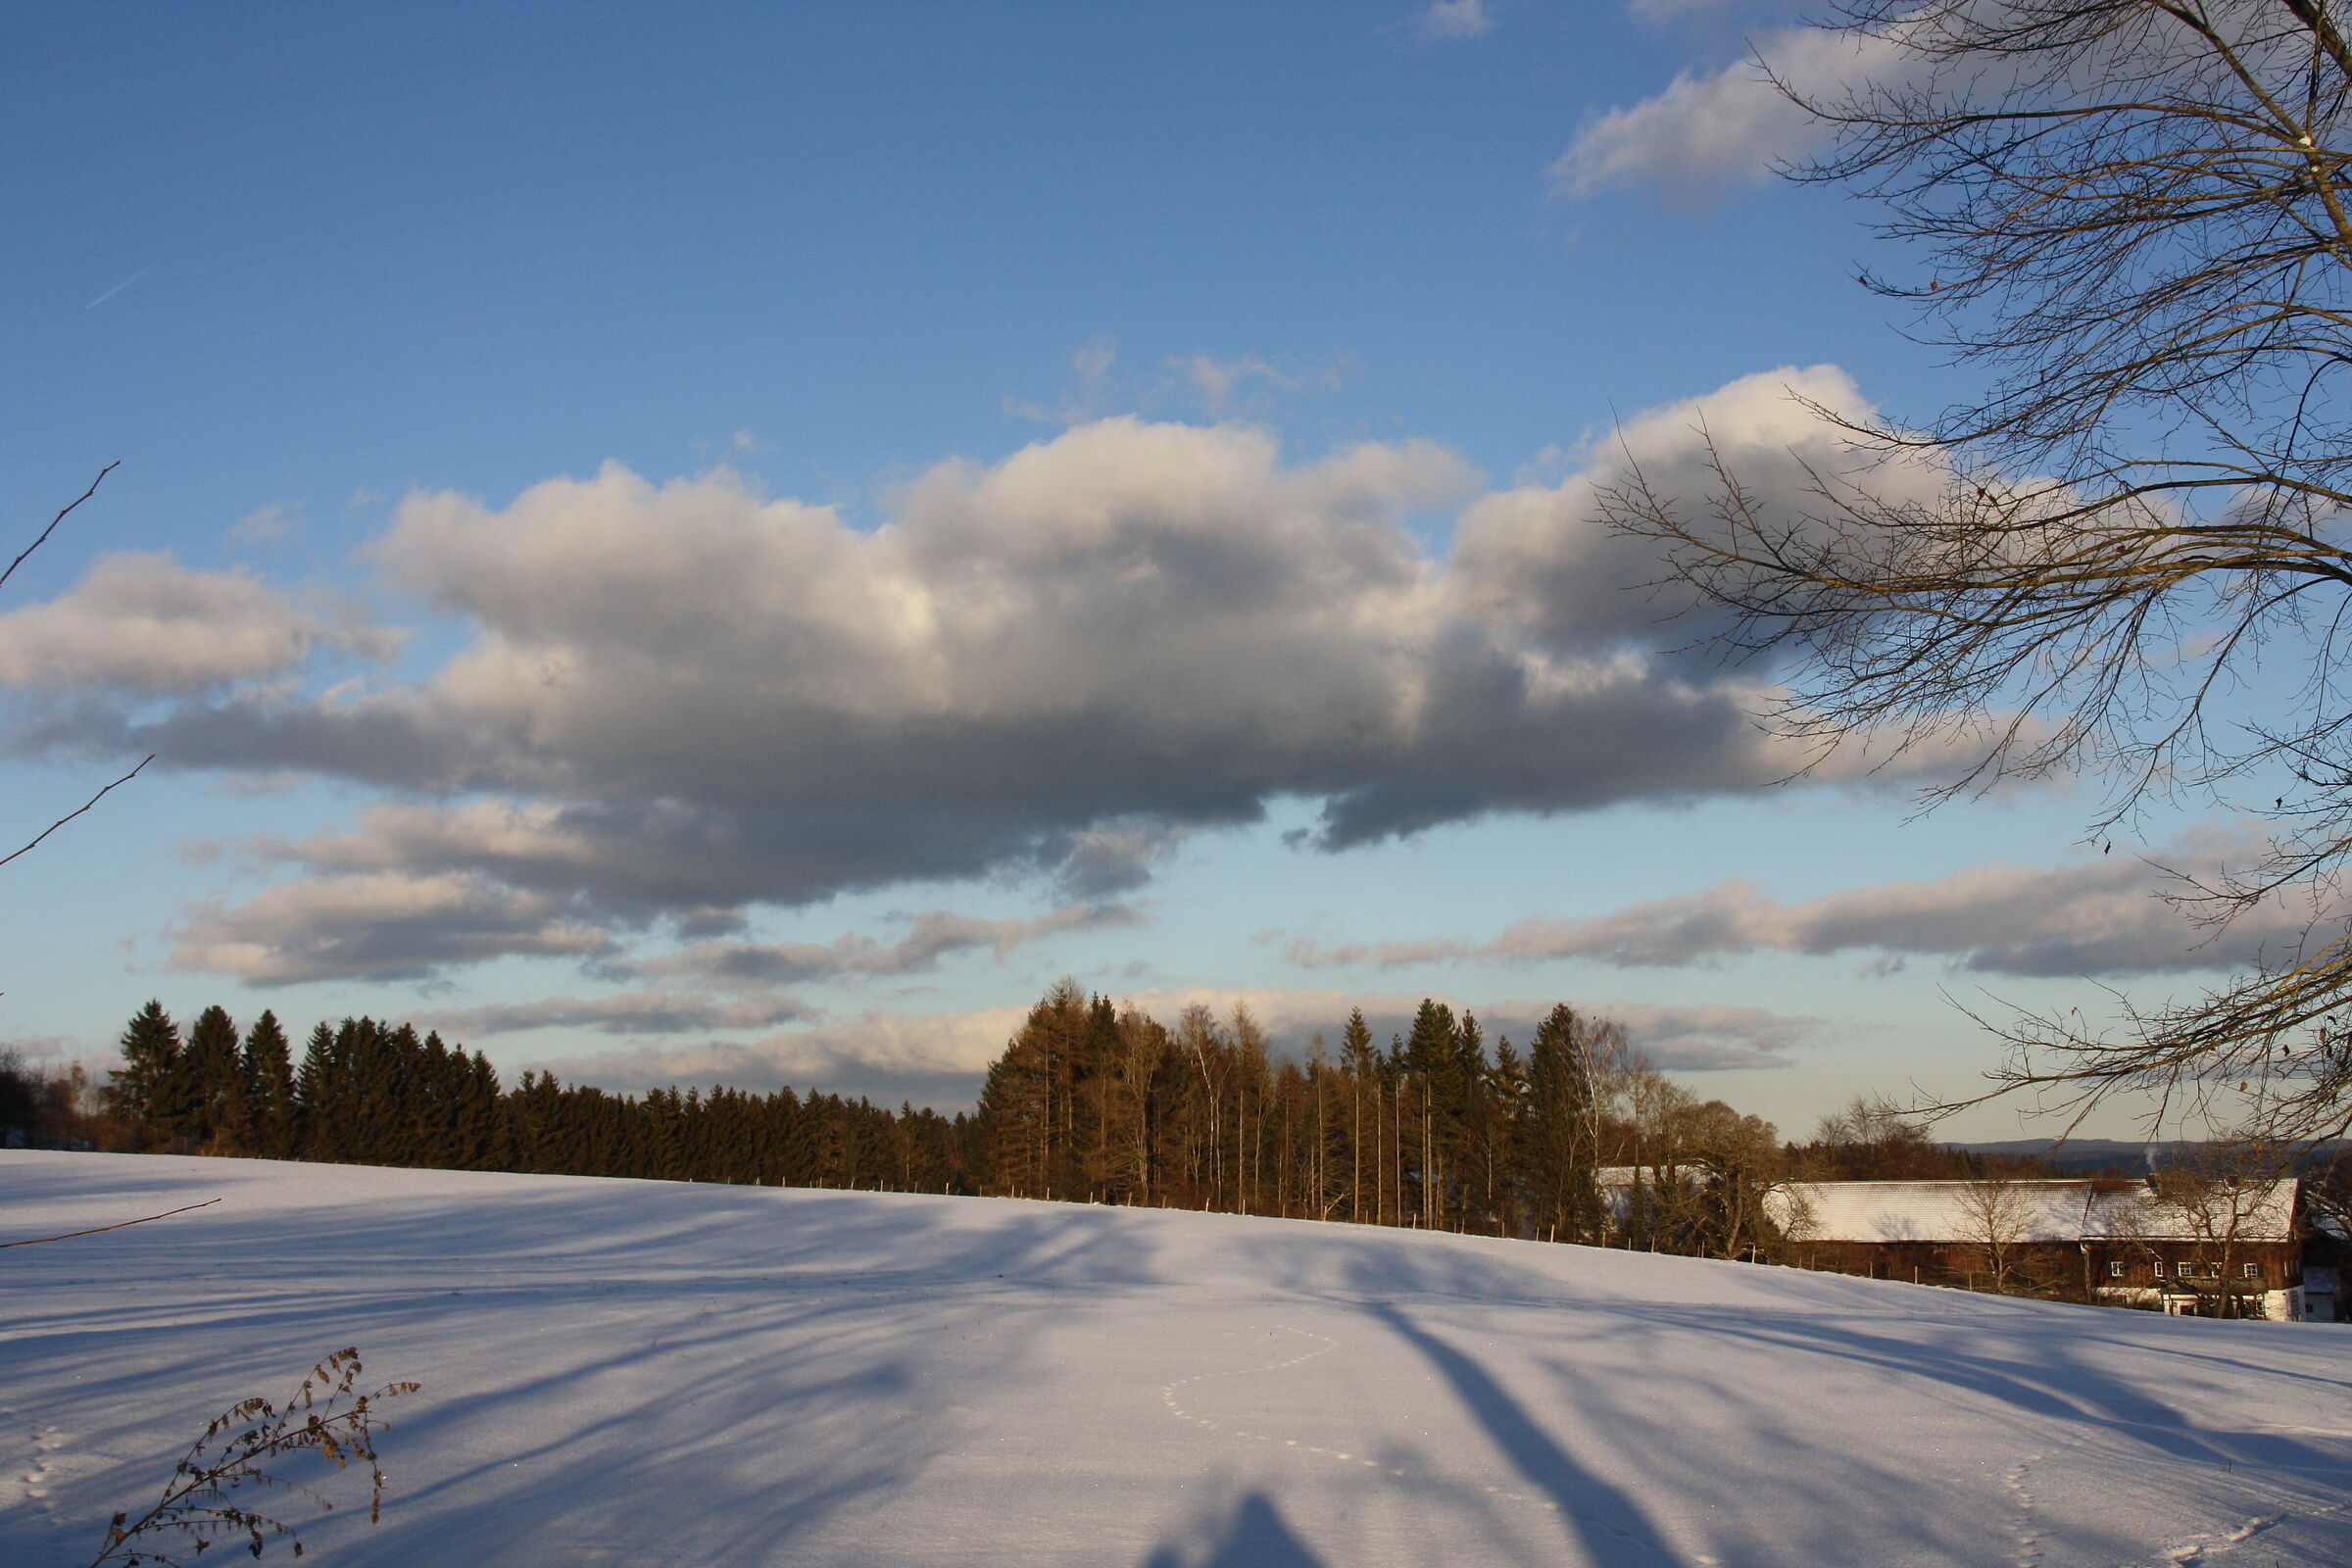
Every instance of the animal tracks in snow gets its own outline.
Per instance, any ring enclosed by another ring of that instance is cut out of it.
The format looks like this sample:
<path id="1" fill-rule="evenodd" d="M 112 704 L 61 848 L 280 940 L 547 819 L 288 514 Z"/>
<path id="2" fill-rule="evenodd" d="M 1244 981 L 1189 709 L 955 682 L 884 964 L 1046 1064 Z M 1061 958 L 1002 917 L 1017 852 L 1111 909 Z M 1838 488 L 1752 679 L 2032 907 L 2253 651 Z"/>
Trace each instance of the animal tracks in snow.
<path id="1" fill-rule="evenodd" d="M 12 1408 L 0 1406 L 0 1420 L 27 1434 L 30 1456 L 19 1478 L 26 1499 L 53 1524 L 58 1523 L 55 1504 L 48 1494 L 51 1472 L 50 1456 L 61 1446 L 62 1438 L 58 1428 L 39 1421 L 27 1421 Z"/>
<path id="2" fill-rule="evenodd" d="M 2287 1515 L 2280 1513 L 2252 1518 L 2225 1535 L 2200 1535 L 2160 1553 L 2157 1562 L 2171 1568 L 2194 1568 L 2252 1540 L 2282 1522 Z"/>
<path id="3" fill-rule="evenodd" d="M 1191 1385 L 1216 1380 L 1262 1375 L 1286 1370 L 1332 1352 L 1338 1343 L 1324 1335 L 1283 1327 L 1274 1332 L 1321 1342 L 1318 1348 L 1287 1359 L 1251 1367 L 1219 1372 L 1200 1373 L 1170 1383 L 1162 1387 L 1160 1396 L 1173 1417 L 1211 1431 L 1227 1432 L 1232 1437 L 1289 1446 L 1338 1459 L 1383 1469 L 1376 1461 L 1319 1446 L 1225 1427 L 1185 1407 L 1179 1399 L 1179 1392 Z"/>
<path id="4" fill-rule="evenodd" d="M 2227 1534 L 2197 1534 L 2160 1552 L 2155 1560 L 2156 1568 L 2197 1568 L 2230 1552 L 2293 1518 L 2313 1520 L 2341 1516 L 2349 1505 L 2338 1504 L 2316 1509 L 2288 1510 L 2250 1517 Z"/>
<path id="5" fill-rule="evenodd" d="M 2038 1568 L 2043 1556 L 2036 1513 L 2039 1499 L 2027 1483 L 2032 1468 L 2047 1457 L 2046 1453 L 2036 1452 L 2023 1456 L 2002 1474 L 2002 1483 L 2010 1497 L 2013 1514 L 2012 1532 L 2018 1548 L 2015 1568 Z"/>

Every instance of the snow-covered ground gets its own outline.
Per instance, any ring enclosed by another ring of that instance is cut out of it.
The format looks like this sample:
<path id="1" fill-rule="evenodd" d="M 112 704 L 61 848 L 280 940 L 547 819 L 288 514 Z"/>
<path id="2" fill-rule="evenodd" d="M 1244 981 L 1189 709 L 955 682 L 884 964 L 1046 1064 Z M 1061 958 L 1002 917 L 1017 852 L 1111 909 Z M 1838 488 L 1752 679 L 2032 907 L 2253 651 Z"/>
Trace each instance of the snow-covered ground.
<path id="1" fill-rule="evenodd" d="M 320 1354 L 356 1343 L 373 1374 L 425 1385 L 391 1407 L 389 1510 L 371 1530 L 361 1497 L 303 1532 L 324 1566 L 1091 1564 L 1158 1568 L 1446 1565 L 2342 1564 L 2352 1560 L 2352 1328 L 2174 1320 L 1740 1265 L 1306 1223 L 1010 1201 L 23 1152 L 0 1153 L 0 1241 L 96 1225 L 217 1196 L 217 1207 L 112 1234 L 10 1250 L 0 1268 L 0 1559 L 15 1568 L 86 1563 L 113 1509 L 148 1501 L 202 1422 L 240 1395 L 283 1392 Z"/>

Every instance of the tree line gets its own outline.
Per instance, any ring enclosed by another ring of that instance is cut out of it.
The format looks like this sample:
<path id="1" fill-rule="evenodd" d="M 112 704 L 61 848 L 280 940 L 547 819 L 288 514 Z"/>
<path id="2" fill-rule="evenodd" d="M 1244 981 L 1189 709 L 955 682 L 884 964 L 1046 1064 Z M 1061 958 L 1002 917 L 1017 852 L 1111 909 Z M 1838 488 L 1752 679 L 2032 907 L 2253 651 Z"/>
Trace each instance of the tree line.
<path id="1" fill-rule="evenodd" d="M 131 1019 L 119 1044 L 123 1063 L 103 1086 L 84 1085 L 78 1067 L 29 1099 L 28 1119 L 53 1141 L 75 1140 L 105 1149 L 474 1170 L 933 1192 L 958 1191 L 956 1125 L 935 1112 L 784 1089 L 763 1096 L 733 1089 L 664 1089 L 631 1097 L 527 1070 L 509 1088 L 485 1056 L 415 1029 L 363 1017 L 316 1025 L 298 1058 L 273 1012 L 264 1011 L 241 1035 L 225 1008 L 209 1006 L 183 1034 L 158 1002 L 151 1002 Z"/>
<path id="2" fill-rule="evenodd" d="M 1735 1257 L 1766 1255 L 1779 1248 L 1763 1197 L 1780 1180 L 1977 1176 L 1989 1162 L 1935 1144 L 1892 1106 L 1860 1101 L 1825 1120 L 1812 1144 L 1783 1145 L 1771 1123 L 1682 1089 L 1630 1046 L 1616 1023 L 1555 1005 L 1520 1048 L 1432 999 L 1383 1047 L 1355 1009 L 1332 1049 L 1319 1034 L 1301 1057 L 1279 1056 L 1248 1008 L 1185 1007 L 1170 1025 L 1064 980 L 1039 1000 L 988 1071 L 975 1108 L 953 1115 L 812 1092 L 672 1088 L 627 1096 L 527 1070 L 510 1087 L 484 1055 L 411 1027 L 363 1017 L 317 1024 L 299 1054 L 272 1011 L 240 1030 L 224 1007 L 208 1006 L 185 1031 L 154 1001 L 132 1017 L 119 1042 L 123 1065 L 94 1086 L 74 1070 L 48 1083 L 0 1065 L 0 1121 L 98 1148 L 422 1167 L 1018 1197 L 1342 1221 Z"/>

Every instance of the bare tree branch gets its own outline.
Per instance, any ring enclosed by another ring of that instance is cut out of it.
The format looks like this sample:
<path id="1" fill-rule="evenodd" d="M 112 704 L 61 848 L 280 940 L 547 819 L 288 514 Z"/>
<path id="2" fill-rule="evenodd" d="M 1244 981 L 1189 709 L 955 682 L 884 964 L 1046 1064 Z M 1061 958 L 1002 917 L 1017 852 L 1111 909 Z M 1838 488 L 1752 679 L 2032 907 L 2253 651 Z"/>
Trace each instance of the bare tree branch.
<path id="1" fill-rule="evenodd" d="M 4 583 L 27 558 L 45 543 L 64 518 L 91 497 L 107 475 L 120 466 L 120 460 L 107 464 L 80 496 L 60 511 L 38 537 L 13 560 L 5 570 L 0 570 L 0 585 Z"/>
<path id="2" fill-rule="evenodd" d="M 2293 0 L 1841 0 L 1824 25 L 1857 43 L 1861 78 L 1824 87 L 1777 77 L 1784 93 L 1837 132 L 1832 153 L 1788 172 L 1882 203 L 1879 231 L 1922 255 L 1917 280 L 1863 282 L 1920 313 L 1920 335 L 1980 375 L 1981 391 L 1917 428 L 1815 407 L 1843 455 L 1803 466 L 1799 496 L 1765 497 L 1714 451 L 1702 496 L 1669 494 L 1627 453 L 1623 480 L 1597 498 L 1602 519 L 1659 550 L 1665 578 L 1730 617 L 1718 641 L 1786 683 L 1768 721 L 1819 758 L 1854 745 L 1880 758 L 1969 742 L 1931 804 L 2012 780 L 2086 772 L 2110 781 L 2094 838 L 2157 800 L 2186 797 L 2273 822 L 2267 851 L 2172 894 L 2187 912 L 2218 926 L 2257 905 L 2289 899 L 2310 923 L 2301 944 L 2188 999 L 2140 1007 L 2115 998 L 2116 1024 L 2066 1014 L 1981 1018 L 2014 1048 L 1992 1094 L 2030 1093 L 2076 1123 L 2112 1093 L 2149 1091 L 2164 1113 L 2241 1118 L 2272 1139 L 2328 1137 L 2352 1120 L 2352 53 L 2331 2 Z"/>
<path id="3" fill-rule="evenodd" d="M 150 1222 L 180 1213 L 212 1205 L 222 1200 L 215 1199 L 177 1208 L 154 1215 L 85 1230 L 52 1236 L 0 1243 L 0 1249 L 54 1242 L 111 1231 Z"/>
<path id="4" fill-rule="evenodd" d="M 128 772 L 101 788 L 80 807 L 57 820 L 28 842 L 5 856 L 0 856 L 0 866 L 27 853 L 64 825 L 89 810 L 109 792 L 135 777 L 147 764 L 156 759 L 150 754 Z"/>

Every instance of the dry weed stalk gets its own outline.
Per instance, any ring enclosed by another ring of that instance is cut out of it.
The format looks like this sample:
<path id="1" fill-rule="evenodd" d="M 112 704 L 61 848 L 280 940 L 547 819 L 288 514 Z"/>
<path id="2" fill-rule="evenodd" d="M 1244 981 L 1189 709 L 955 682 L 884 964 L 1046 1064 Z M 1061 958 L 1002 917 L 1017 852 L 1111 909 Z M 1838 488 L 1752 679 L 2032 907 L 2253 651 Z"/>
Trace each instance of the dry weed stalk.
<path id="1" fill-rule="evenodd" d="M 370 1393 L 355 1392 L 363 1365 L 356 1348 L 344 1348 L 318 1363 L 282 1406 L 259 1396 L 242 1400 L 215 1418 L 179 1462 L 157 1504 L 135 1519 L 120 1511 L 112 1519 L 105 1546 L 89 1566 L 156 1564 L 178 1568 L 213 1545 L 240 1539 L 251 1555 L 259 1559 L 270 1539 L 290 1538 L 297 1557 L 304 1549 L 293 1527 L 235 1498 L 241 1489 L 282 1488 L 330 1510 L 335 1504 L 318 1491 L 273 1473 L 270 1466 L 305 1449 L 320 1453 L 339 1469 L 363 1461 L 370 1476 L 369 1520 L 377 1522 L 386 1482 L 377 1460 L 375 1438 L 389 1427 L 375 1408 L 379 1402 L 419 1389 L 416 1382 L 396 1382 Z"/>

